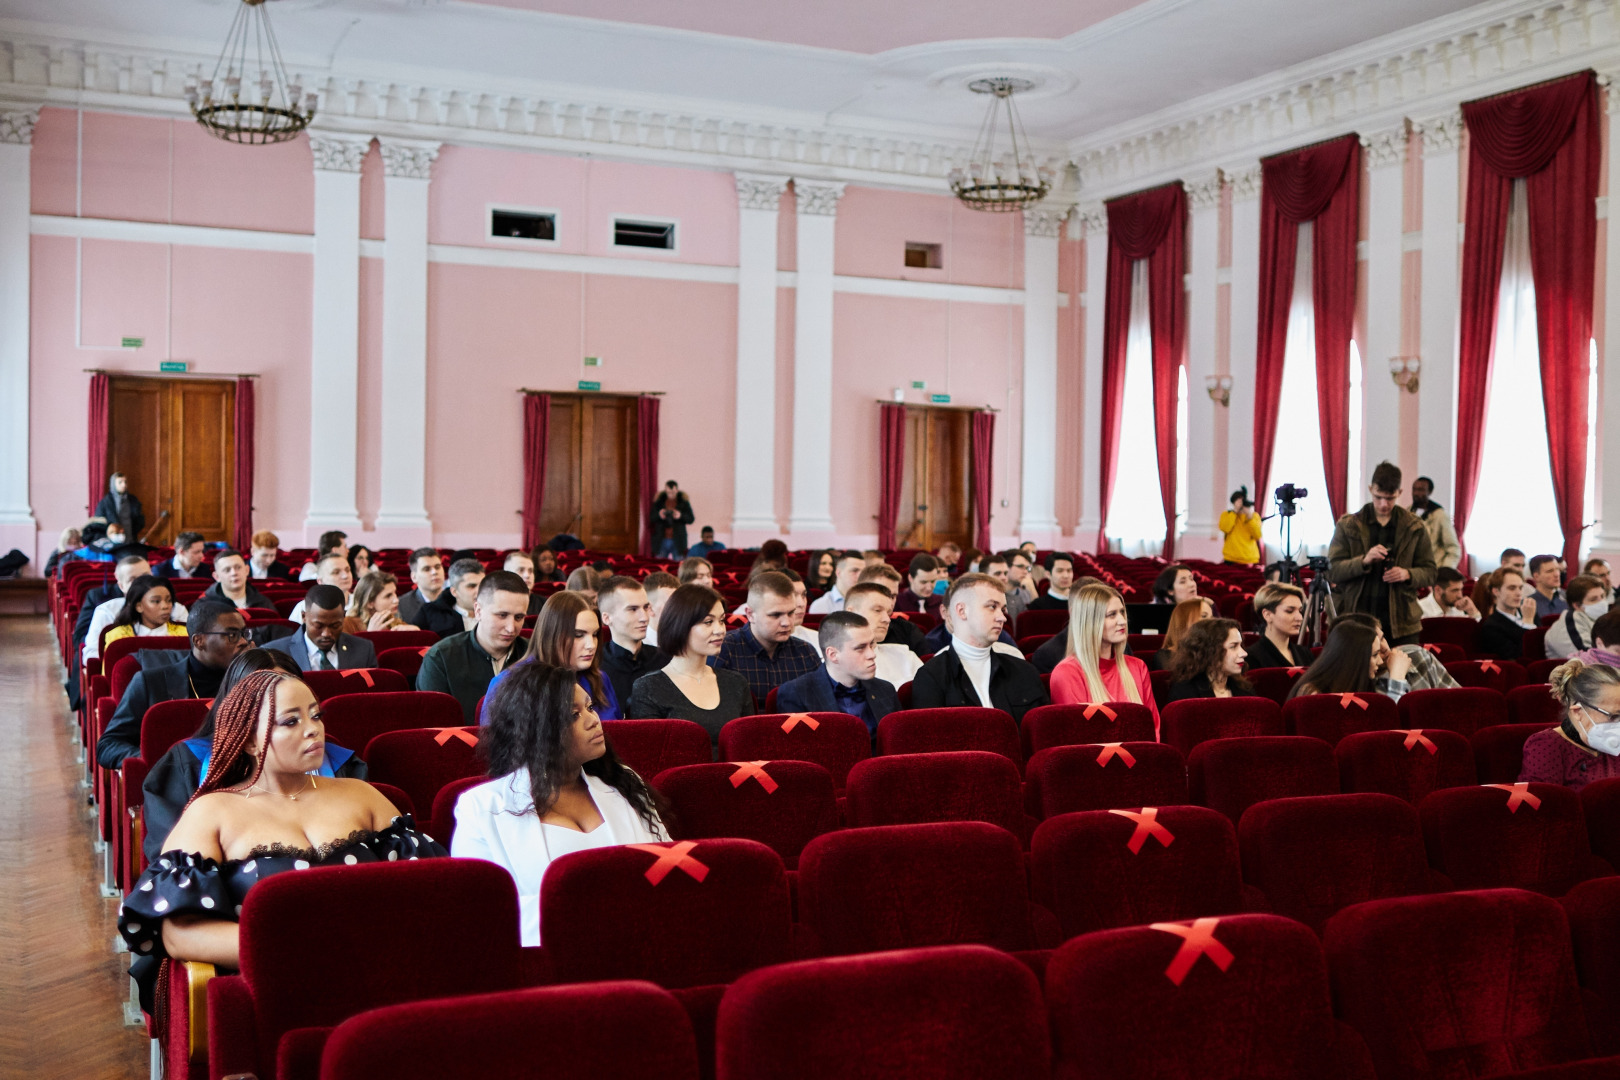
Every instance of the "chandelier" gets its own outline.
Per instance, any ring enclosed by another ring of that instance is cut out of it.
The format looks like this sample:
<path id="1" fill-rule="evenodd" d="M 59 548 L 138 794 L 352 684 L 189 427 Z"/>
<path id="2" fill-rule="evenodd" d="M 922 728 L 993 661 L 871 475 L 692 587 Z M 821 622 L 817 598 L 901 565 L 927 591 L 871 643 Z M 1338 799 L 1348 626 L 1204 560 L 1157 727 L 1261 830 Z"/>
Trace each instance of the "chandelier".
<path id="1" fill-rule="evenodd" d="M 1050 169 L 1036 164 L 1030 154 L 1027 137 L 1013 101 L 1013 95 L 1034 88 L 1029 80 L 1005 77 L 978 78 L 967 85 L 975 93 L 992 95 L 990 107 L 976 140 L 967 169 L 955 168 L 948 174 L 952 192 L 969 208 L 982 211 L 1007 212 L 1025 209 L 1044 198 L 1050 192 L 1053 175 Z"/>
<path id="2" fill-rule="evenodd" d="M 251 145 L 278 143 L 294 138 L 307 127 L 314 116 L 317 98 L 313 91 L 306 96 L 299 81 L 289 79 L 262 0 L 241 0 L 213 76 L 187 88 L 187 99 L 198 122 L 213 135 L 224 140 Z M 243 82 L 251 62 L 258 74 L 244 96 Z"/>

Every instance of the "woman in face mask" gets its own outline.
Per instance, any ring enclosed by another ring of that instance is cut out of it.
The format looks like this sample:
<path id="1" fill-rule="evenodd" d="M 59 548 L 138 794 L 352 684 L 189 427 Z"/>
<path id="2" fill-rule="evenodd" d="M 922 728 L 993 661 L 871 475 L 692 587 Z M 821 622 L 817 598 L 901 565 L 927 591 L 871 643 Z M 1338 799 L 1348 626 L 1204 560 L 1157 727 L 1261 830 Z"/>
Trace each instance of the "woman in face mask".
<path id="1" fill-rule="evenodd" d="M 1537 732 L 1525 742 L 1522 767 L 1518 779 L 1522 782 L 1558 784 L 1577 790 L 1594 781 L 1620 777 L 1620 669 L 1603 665 L 1591 665 L 1575 658 L 1556 669 L 1550 677 L 1551 693 L 1566 710 L 1560 726 Z"/>

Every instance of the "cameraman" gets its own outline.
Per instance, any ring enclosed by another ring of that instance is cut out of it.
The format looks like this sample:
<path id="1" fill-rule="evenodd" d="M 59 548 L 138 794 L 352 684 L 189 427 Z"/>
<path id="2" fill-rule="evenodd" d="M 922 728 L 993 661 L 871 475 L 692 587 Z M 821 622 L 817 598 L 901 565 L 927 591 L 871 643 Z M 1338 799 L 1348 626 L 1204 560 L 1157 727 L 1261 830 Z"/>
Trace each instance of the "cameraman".
<path id="1" fill-rule="evenodd" d="M 1262 534 L 1262 524 L 1245 487 L 1231 494 L 1231 509 L 1221 514 L 1219 521 L 1220 530 L 1226 537 L 1222 551 L 1224 562 L 1231 565 L 1254 566 L 1260 562 L 1259 544 Z"/>
<path id="2" fill-rule="evenodd" d="M 1418 589 L 1434 584 L 1437 568 L 1428 531 L 1421 519 L 1397 504 L 1402 488 L 1401 470 L 1385 460 L 1373 472 L 1369 489 L 1373 499 L 1358 512 L 1340 517 L 1329 550 L 1329 579 L 1342 592 L 1339 613 L 1362 612 L 1378 618 L 1391 645 L 1418 644 L 1422 615 L 1417 595 Z"/>

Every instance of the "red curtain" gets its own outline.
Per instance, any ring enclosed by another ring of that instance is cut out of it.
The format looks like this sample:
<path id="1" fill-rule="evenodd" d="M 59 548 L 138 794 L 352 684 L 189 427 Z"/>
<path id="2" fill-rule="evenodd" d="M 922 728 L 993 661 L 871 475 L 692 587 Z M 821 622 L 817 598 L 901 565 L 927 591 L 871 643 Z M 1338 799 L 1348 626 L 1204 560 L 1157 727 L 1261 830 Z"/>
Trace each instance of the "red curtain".
<path id="1" fill-rule="evenodd" d="M 652 555 L 651 509 L 654 498 L 660 490 L 658 475 L 659 420 L 660 398 L 651 395 L 639 397 L 637 405 L 637 447 L 641 500 L 640 554 L 648 556 Z"/>
<path id="2" fill-rule="evenodd" d="M 1101 466 L 1098 552 L 1107 550 L 1107 516 L 1113 491 L 1124 387 L 1125 362 L 1130 316 L 1132 263 L 1138 259 L 1149 259 L 1149 306 L 1152 341 L 1155 439 L 1166 528 L 1163 556 L 1173 558 L 1176 523 L 1176 432 L 1178 380 L 1185 353 L 1186 195 L 1180 182 L 1108 201 L 1108 258 L 1104 311 L 1100 459 Z"/>
<path id="3" fill-rule="evenodd" d="M 974 545 L 984 552 L 991 551 L 990 523 L 992 499 L 993 442 L 996 415 L 988 410 L 980 410 L 973 413 L 971 419 L 972 473 L 972 495 L 974 522 Z"/>
<path id="4" fill-rule="evenodd" d="M 1313 302 L 1319 423 L 1328 502 L 1335 519 L 1347 511 L 1349 350 L 1356 302 L 1361 160 L 1359 136 L 1350 135 L 1262 160 L 1261 255 L 1254 426 L 1254 486 L 1260 492 L 1269 484 L 1275 444 L 1289 314 L 1294 285 L 1299 224 L 1313 222 Z"/>
<path id="5" fill-rule="evenodd" d="M 884 403 L 880 407 L 880 485 L 878 515 L 878 547 L 887 550 L 896 547 L 896 529 L 903 477 L 906 426 L 904 405 Z"/>
<path id="6" fill-rule="evenodd" d="M 88 413 L 88 501 L 85 516 L 93 514 L 95 507 L 108 492 L 108 475 L 107 464 L 109 427 L 110 379 L 106 373 L 94 373 L 90 382 Z"/>
<path id="7" fill-rule="evenodd" d="M 543 543 L 544 539 L 540 534 L 540 517 L 545 490 L 549 434 L 550 394 L 524 394 L 522 534 L 522 548 L 531 552 Z"/>
<path id="8" fill-rule="evenodd" d="M 253 531 L 252 518 L 256 455 L 255 444 L 255 380 L 241 376 L 235 383 L 234 425 L 236 454 L 234 466 L 234 546 L 240 552 L 248 552 Z"/>
<path id="9" fill-rule="evenodd" d="M 1583 525 L 1586 464 L 1589 342 L 1592 335 L 1595 267 L 1595 205 L 1601 162 L 1599 106 L 1595 73 L 1588 72 L 1461 106 L 1470 144 L 1465 217 L 1459 360 L 1457 461 L 1454 524 L 1460 536 L 1466 529 L 1477 492 L 1506 227 L 1513 180 L 1525 178 L 1544 407 L 1554 492 L 1567 562 L 1578 563 Z"/>

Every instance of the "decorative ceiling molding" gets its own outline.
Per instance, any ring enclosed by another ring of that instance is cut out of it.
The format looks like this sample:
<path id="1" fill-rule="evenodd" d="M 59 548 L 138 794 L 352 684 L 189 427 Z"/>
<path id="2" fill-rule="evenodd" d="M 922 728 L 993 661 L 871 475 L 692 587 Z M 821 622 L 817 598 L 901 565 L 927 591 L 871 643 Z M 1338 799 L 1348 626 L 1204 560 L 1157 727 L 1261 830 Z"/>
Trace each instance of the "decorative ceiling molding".
<path id="1" fill-rule="evenodd" d="M 1425 153 L 1455 151 L 1459 148 L 1463 122 L 1460 110 L 1452 109 L 1434 116 L 1414 121 L 1414 129 L 1419 132 Z"/>
<path id="2" fill-rule="evenodd" d="M 738 173 L 734 176 L 740 209 L 777 211 L 788 182 L 790 178 L 782 176 L 771 176 L 743 173 Z"/>
<path id="3" fill-rule="evenodd" d="M 0 143 L 21 144 L 26 145 L 31 144 L 33 131 L 40 113 L 40 108 L 0 111 Z"/>
<path id="4" fill-rule="evenodd" d="M 1045 238 L 1060 238 L 1063 224 L 1069 213 L 1069 208 L 1038 206 L 1026 209 L 1022 213 L 1025 236 Z"/>
<path id="5" fill-rule="evenodd" d="M 1215 208 L 1219 205 L 1223 181 L 1222 172 L 1216 169 L 1184 182 L 1190 207 L 1195 211 Z"/>
<path id="6" fill-rule="evenodd" d="M 1244 201 L 1258 198 L 1261 190 L 1262 168 L 1258 161 L 1247 164 L 1223 168 L 1222 172 L 1227 182 L 1232 188 L 1234 201 Z"/>
<path id="7" fill-rule="evenodd" d="M 1401 165 L 1405 160 L 1409 136 L 1406 121 L 1396 126 L 1360 136 L 1368 166 L 1372 168 L 1383 168 Z"/>
<path id="8" fill-rule="evenodd" d="M 333 136 L 318 132 L 310 132 L 309 139 L 315 170 L 323 171 L 357 173 L 361 172 L 363 159 L 369 150 L 371 139 Z"/>
<path id="9" fill-rule="evenodd" d="M 409 142 L 393 139 L 382 139 L 379 144 L 386 177 L 426 180 L 431 179 L 431 167 L 440 152 L 441 144 Z"/>
<path id="10" fill-rule="evenodd" d="M 809 182 L 795 177 L 794 184 L 797 213 L 801 215 L 832 216 L 836 215 L 837 203 L 844 193 L 847 185 L 840 183 L 825 183 Z"/>
<path id="11" fill-rule="evenodd" d="M 1107 223 L 1106 207 L 1100 203 L 1096 203 L 1076 208 L 1076 215 L 1085 227 L 1086 235 L 1106 233 Z"/>

